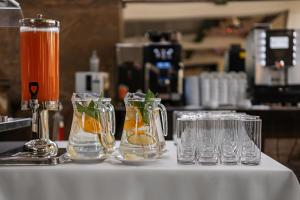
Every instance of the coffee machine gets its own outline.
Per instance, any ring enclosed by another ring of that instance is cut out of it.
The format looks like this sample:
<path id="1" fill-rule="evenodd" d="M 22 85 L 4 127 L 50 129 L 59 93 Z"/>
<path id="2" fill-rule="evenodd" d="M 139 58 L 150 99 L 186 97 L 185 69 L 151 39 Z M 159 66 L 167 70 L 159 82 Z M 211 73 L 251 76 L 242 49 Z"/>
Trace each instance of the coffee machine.
<path id="1" fill-rule="evenodd" d="M 252 84 L 252 92 L 254 103 L 258 104 L 265 103 L 273 103 L 290 104 L 294 105 L 300 102 L 300 57 L 298 52 L 299 50 L 299 30 L 289 29 L 273 29 L 267 24 L 260 24 L 253 29 L 247 37 L 246 48 L 246 69 L 249 79 L 249 83 Z"/>
<path id="2" fill-rule="evenodd" d="M 183 86 L 183 65 L 181 59 L 181 55 L 182 47 L 174 35 L 176 33 L 166 32 L 161 32 L 153 31 L 147 33 L 146 36 L 149 42 L 141 44 L 117 44 L 117 51 L 118 75 L 118 88 L 126 86 L 128 91 L 134 92 L 137 90 L 147 91 L 145 90 L 150 89 L 157 93 L 164 103 L 173 105 L 177 105 L 182 102 Z"/>

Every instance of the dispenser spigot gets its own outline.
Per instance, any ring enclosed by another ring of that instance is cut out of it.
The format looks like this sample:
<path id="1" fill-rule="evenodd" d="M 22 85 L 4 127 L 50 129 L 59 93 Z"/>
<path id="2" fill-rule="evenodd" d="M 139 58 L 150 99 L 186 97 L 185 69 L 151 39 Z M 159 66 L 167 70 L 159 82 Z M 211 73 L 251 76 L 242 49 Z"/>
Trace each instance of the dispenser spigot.
<path id="1" fill-rule="evenodd" d="M 30 82 L 29 85 L 29 90 L 31 97 L 29 104 L 29 106 L 32 112 L 32 132 L 37 134 L 38 136 L 38 130 L 39 130 L 38 126 L 39 122 L 39 105 L 37 97 L 39 87 L 37 82 Z"/>

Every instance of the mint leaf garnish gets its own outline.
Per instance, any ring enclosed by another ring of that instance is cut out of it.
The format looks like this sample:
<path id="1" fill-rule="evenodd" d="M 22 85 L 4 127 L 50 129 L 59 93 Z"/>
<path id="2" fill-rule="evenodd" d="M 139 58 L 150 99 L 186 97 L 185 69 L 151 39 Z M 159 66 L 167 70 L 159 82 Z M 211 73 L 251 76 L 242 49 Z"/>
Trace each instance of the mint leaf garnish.
<path id="1" fill-rule="evenodd" d="M 97 120 L 100 120 L 100 112 L 97 108 L 97 107 L 96 103 L 101 104 L 104 97 L 104 96 L 103 92 L 100 92 L 98 101 L 96 102 L 95 102 L 92 100 L 87 107 L 82 105 L 78 103 L 76 103 L 77 111 L 82 114 L 83 113 L 84 113 L 89 116 Z"/>
<path id="2" fill-rule="evenodd" d="M 149 124 L 149 113 L 147 109 L 145 107 L 147 104 L 153 102 L 153 98 L 155 98 L 155 96 L 153 92 L 149 89 L 148 89 L 145 96 L 145 101 L 143 102 L 134 102 L 134 106 L 138 108 L 143 118 L 143 122 L 146 124 Z"/>
<path id="3" fill-rule="evenodd" d="M 91 101 L 88 106 L 89 109 L 93 109 L 95 106 L 95 105 L 94 101 Z"/>
<path id="4" fill-rule="evenodd" d="M 77 111 L 82 114 L 83 113 L 84 113 L 89 116 L 97 120 L 101 119 L 100 118 L 100 112 L 96 107 L 95 109 L 95 104 L 92 100 L 87 107 L 85 106 L 80 105 L 82 104 L 76 103 Z"/>

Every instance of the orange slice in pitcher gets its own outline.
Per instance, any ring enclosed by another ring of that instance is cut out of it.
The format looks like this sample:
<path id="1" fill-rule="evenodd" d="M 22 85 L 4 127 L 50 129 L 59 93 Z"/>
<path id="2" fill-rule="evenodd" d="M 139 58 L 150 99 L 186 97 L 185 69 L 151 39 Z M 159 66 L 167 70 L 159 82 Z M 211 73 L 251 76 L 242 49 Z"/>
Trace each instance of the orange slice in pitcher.
<path id="1" fill-rule="evenodd" d="M 145 134 L 146 131 L 145 130 L 141 130 L 131 129 L 132 130 L 127 130 L 127 135 L 132 136 L 130 135 L 136 134 L 140 135 Z"/>
<path id="2" fill-rule="evenodd" d="M 137 108 L 133 107 L 134 108 L 128 108 L 126 111 L 126 115 L 124 125 L 124 130 L 128 130 L 133 129 L 137 127 L 138 128 L 142 126 L 143 126 L 143 120 L 142 116 L 140 112 Z"/>
<path id="3" fill-rule="evenodd" d="M 90 133 L 95 134 L 99 134 L 101 131 L 101 125 L 99 121 L 94 118 L 91 117 L 87 115 L 85 115 L 84 123 L 83 126 L 83 130 Z"/>

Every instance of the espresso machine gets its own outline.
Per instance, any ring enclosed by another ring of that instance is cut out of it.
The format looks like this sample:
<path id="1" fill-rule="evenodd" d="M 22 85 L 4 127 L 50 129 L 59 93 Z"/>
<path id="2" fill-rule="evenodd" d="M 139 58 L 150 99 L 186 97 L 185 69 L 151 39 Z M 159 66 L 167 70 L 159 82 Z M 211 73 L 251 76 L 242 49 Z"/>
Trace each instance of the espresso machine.
<path id="1" fill-rule="evenodd" d="M 146 36 L 149 42 L 142 44 L 117 44 L 117 51 L 118 75 L 118 87 L 127 87 L 128 91 L 134 92 L 137 90 L 145 90 L 150 89 L 160 97 L 165 104 L 176 105 L 181 104 L 183 96 L 183 65 L 181 60 L 182 48 L 178 40 L 174 37 L 174 33 L 168 32 L 159 32 L 153 31 L 147 33 Z"/>
<path id="2" fill-rule="evenodd" d="M 246 47 L 246 69 L 252 89 L 253 100 L 255 104 L 272 103 L 289 104 L 296 105 L 300 100 L 300 57 L 298 52 L 300 47 L 299 30 L 287 29 L 273 29 L 267 24 L 260 24 L 251 31 L 247 38 Z"/>

